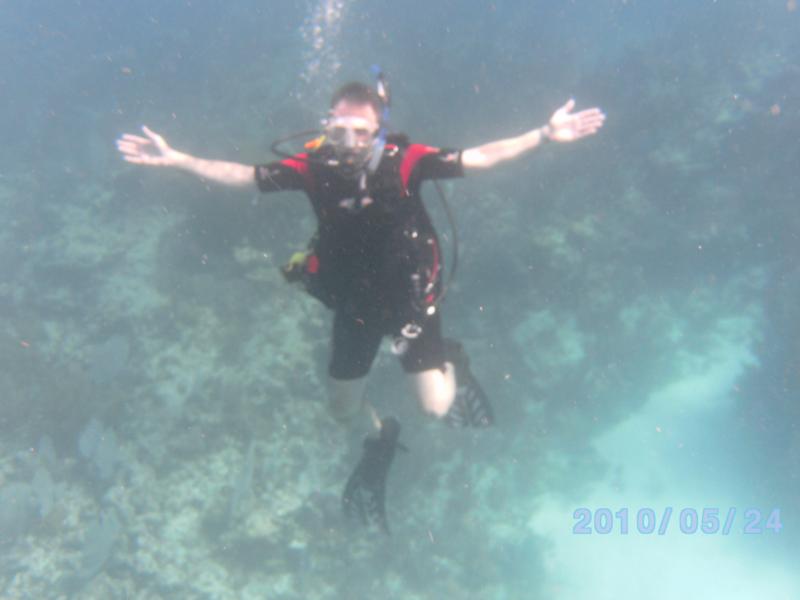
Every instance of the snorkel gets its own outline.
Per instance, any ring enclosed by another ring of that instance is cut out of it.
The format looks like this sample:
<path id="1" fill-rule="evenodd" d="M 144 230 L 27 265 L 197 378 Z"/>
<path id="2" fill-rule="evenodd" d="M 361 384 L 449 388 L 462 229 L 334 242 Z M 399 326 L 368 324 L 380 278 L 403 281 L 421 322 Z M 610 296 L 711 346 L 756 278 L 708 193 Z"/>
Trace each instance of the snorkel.
<path id="1" fill-rule="evenodd" d="M 379 131 L 373 143 L 372 155 L 367 168 L 371 174 L 376 170 L 382 156 L 385 148 L 391 101 L 390 89 L 382 70 L 378 65 L 373 65 L 372 70 L 376 80 L 376 92 L 382 104 L 382 110 L 379 116 Z"/>

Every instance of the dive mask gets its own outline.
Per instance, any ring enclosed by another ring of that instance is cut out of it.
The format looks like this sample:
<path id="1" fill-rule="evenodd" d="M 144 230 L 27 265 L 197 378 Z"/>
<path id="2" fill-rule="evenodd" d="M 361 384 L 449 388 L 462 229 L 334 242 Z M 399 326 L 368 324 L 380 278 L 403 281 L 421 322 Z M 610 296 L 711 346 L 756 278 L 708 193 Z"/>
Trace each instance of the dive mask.
<path id="1" fill-rule="evenodd" d="M 365 167 L 370 160 L 379 129 L 374 123 L 362 117 L 354 116 L 338 116 L 327 119 L 324 124 L 325 143 L 330 145 L 342 166 L 358 169 Z"/>

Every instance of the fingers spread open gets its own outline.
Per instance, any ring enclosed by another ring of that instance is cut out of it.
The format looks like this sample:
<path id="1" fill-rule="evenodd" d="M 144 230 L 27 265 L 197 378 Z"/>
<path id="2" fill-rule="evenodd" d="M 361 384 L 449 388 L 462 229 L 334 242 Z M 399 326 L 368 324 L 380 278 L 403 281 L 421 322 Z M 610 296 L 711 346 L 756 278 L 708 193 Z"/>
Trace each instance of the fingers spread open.
<path id="1" fill-rule="evenodd" d="M 603 126 L 605 115 L 597 109 L 591 109 L 586 111 L 583 111 L 578 115 L 580 118 L 578 123 L 578 127 L 581 131 L 586 130 L 596 130 Z"/>
<path id="2" fill-rule="evenodd" d="M 134 142 L 141 144 L 150 144 L 152 143 L 150 139 L 142 137 L 137 135 L 127 133 L 122 135 L 122 136 L 119 140 Z"/>
<path id="3" fill-rule="evenodd" d="M 118 149 L 123 150 L 134 150 L 138 148 L 139 144 L 121 139 L 119 139 L 116 143 Z"/>

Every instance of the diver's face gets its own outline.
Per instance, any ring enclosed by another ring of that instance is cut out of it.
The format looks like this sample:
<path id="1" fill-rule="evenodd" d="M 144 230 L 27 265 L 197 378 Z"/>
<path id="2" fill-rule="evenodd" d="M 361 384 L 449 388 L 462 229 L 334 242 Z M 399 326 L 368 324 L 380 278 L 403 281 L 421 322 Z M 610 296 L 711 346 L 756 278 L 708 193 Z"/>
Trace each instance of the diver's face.
<path id="1" fill-rule="evenodd" d="M 367 164 L 371 156 L 374 141 L 379 129 L 379 118 L 370 104 L 356 104 L 343 100 L 334 106 L 326 123 L 325 130 L 326 140 L 333 148 L 342 165 L 348 168 L 360 168 Z"/>
<path id="2" fill-rule="evenodd" d="M 379 129 L 379 120 L 378 116 L 373 108 L 370 104 L 355 104 L 345 100 L 341 100 L 332 109 L 330 115 L 330 120 L 343 119 L 345 118 L 362 120 L 364 125 L 368 127 L 373 134 Z"/>

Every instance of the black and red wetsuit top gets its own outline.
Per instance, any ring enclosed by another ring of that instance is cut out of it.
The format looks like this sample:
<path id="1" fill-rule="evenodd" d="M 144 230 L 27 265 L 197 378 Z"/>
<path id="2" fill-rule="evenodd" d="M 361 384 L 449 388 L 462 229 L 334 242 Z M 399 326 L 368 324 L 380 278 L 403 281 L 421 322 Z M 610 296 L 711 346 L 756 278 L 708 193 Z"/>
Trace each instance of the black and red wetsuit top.
<path id="1" fill-rule="evenodd" d="M 332 299 L 330 304 L 338 309 L 349 308 L 360 312 L 374 310 L 386 312 L 405 308 L 409 300 L 409 282 L 411 274 L 419 270 L 419 240 L 430 239 L 436 246 L 434 260 L 440 260 L 435 232 L 420 195 L 420 188 L 424 180 L 464 176 L 459 150 L 444 150 L 420 144 L 387 144 L 376 172 L 367 176 L 365 189 L 361 189 L 358 178 L 346 178 L 325 162 L 327 148 L 323 146 L 311 160 L 302 155 L 255 167 L 256 182 L 261 191 L 304 190 L 319 221 L 315 253 L 319 261 L 315 266 L 322 284 Z M 427 268 L 441 269 L 441 265 Z"/>

